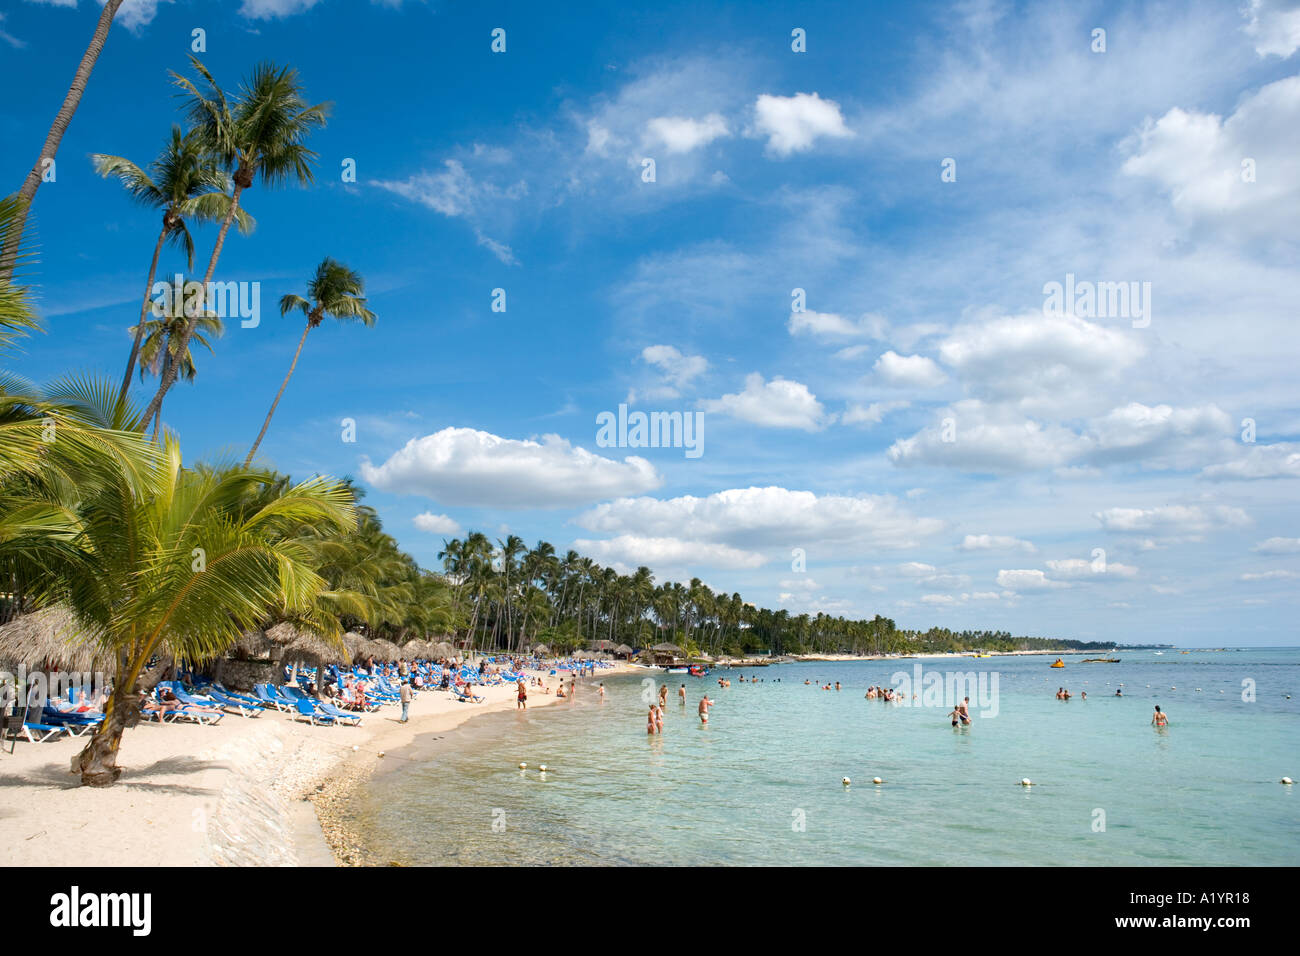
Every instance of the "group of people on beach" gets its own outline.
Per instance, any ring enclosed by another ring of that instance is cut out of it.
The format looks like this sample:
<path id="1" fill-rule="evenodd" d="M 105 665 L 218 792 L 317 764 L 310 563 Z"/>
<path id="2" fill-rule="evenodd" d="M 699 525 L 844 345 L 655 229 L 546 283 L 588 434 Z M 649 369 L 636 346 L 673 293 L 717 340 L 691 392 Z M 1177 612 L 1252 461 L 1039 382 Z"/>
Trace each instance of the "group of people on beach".
<path id="1" fill-rule="evenodd" d="M 660 686 L 657 702 L 649 704 L 647 723 L 647 735 L 661 734 L 663 730 L 664 718 L 667 708 L 669 690 L 666 683 Z M 709 709 L 716 703 L 705 694 L 701 699 L 697 708 L 697 712 L 702 724 L 707 724 L 709 717 Z M 683 682 L 679 688 L 677 694 L 680 705 L 684 708 L 687 703 L 687 695 L 686 686 Z M 725 686 L 730 686 L 728 681 Z"/>

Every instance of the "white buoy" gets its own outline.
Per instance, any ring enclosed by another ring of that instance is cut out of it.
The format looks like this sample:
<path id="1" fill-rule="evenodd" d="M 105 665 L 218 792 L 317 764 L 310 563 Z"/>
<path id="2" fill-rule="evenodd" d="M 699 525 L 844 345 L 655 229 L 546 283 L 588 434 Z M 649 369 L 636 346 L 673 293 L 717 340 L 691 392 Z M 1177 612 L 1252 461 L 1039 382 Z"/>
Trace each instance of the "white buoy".
<path id="1" fill-rule="evenodd" d="M 878 785 L 882 784 L 883 782 L 882 778 L 878 777 L 873 777 L 873 784 Z"/>
<path id="2" fill-rule="evenodd" d="M 1291 785 L 1295 782 L 1289 777 L 1283 777 L 1280 782 L 1285 785 Z"/>
<path id="3" fill-rule="evenodd" d="M 357 745 L 353 745 L 352 749 L 354 752 L 359 751 L 359 746 Z"/>
<path id="4" fill-rule="evenodd" d="M 527 766 L 526 762 L 520 762 L 518 766 L 520 770 L 526 770 Z"/>
<path id="5" fill-rule="evenodd" d="M 1032 786 L 1032 781 L 1028 778 L 1022 778 L 1021 783 L 1020 781 L 1022 787 L 1028 787 Z"/>
<path id="6" fill-rule="evenodd" d="M 544 763 L 539 766 L 539 771 L 543 773 L 547 772 L 547 767 Z"/>
<path id="7" fill-rule="evenodd" d="M 380 751 L 377 755 L 378 757 L 382 758 L 386 755 L 384 751 Z"/>
<path id="8" fill-rule="evenodd" d="M 847 787 L 852 783 L 849 777 L 846 776 L 842 778 L 842 784 Z"/>

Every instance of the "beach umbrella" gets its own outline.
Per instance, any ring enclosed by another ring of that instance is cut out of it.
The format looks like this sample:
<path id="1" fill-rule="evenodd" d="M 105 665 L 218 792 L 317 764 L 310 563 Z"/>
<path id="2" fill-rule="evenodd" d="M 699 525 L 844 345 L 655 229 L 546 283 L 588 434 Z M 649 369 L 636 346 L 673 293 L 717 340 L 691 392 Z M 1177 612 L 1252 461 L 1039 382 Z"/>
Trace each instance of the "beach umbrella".
<path id="1" fill-rule="evenodd" d="M 432 659 L 450 658 L 455 656 L 455 649 L 449 642 L 443 641 L 429 645 L 429 654 Z"/>
<path id="2" fill-rule="evenodd" d="M 408 659 L 428 659 L 430 656 L 431 644 L 421 639 L 416 638 L 401 646 L 402 656 Z"/>
<path id="3" fill-rule="evenodd" d="M 393 642 L 383 639 L 379 639 L 370 642 L 370 647 L 374 649 L 372 652 L 374 657 L 387 661 L 394 661 L 403 656 L 401 648 Z"/>
<path id="4" fill-rule="evenodd" d="M 364 656 L 364 647 L 368 642 L 365 637 L 355 632 L 348 632 L 343 635 L 342 640 L 344 645 L 347 650 L 351 660 L 355 661 Z"/>
<path id="5" fill-rule="evenodd" d="M 97 630 L 81 624 L 66 605 L 57 604 L 20 616 L 0 627 L 0 660 L 32 669 L 47 667 L 57 670 L 111 674 L 116 671 L 116 661 L 111 653 L 105 653 L 100 643 L 101 635 Z"/>
<path id="6" fill-rule="evenodd" d="M 634 653 L 633 648 L 632 648 L 626 644 L 619 644 L 614 650 L 614 654 L 621 656 L 628 656 Z"/>
<path id="7" fill-rule="evenodd" d="M 538 655 L 544 655 L 550 653 L 549 648 L 544 644 L 539 644 L 534 647 L 533 652 Z"/>
<path id="8" fill-rule="evenodd" d="M 266 638 L 275 645 L 285 646 L 291 643 L 303 633 L 301 628 L 288 621 L 278 623 L 264 632 Z"/>
<path id="9" fill-rule="evenodd" d="M 232 647 L 233 657 L 256 658 L 268 653 L 278 645 L 267 637 L 264 631 L 258 630 L 244 631 Z"/>
<path id="10" fill-rule="evenodd" d="M 298 636 L 283 649 L 282 660 L 286 662 L 303 663 L 315 666 L 322 666 L 330 664 L 345 664 L 349 662 L 349 655 L 346 648 L 341 641 L 329 640 L 310 631 L 300 630 Z"/>

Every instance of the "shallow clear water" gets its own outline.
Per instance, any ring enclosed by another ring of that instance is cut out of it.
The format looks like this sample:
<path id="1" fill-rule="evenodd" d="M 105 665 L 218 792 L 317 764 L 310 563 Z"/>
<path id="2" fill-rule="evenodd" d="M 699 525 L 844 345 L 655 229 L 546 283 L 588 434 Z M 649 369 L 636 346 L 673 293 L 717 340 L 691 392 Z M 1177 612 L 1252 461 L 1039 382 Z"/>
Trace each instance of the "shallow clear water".
<path id="1" fill-rule="evenodd" d="M 358 798 L 355 810 L 363 840 L 381 857 L 405 863 L 709 864 L 1294 865 L 1300 862 L 1300 794 L 1278 780 L 1300 777 L 1300 649 L 1270 649 L 1224 653 L 1118 652 L 1119 664 L 1084 664 L 1070 656 L 1063 671 L 1042 657 L 797 664 L 716 672 L 703 679 L 665 675 L 661 670 L 605 680 L 608 699 L 598 704 L 593 686 L 580 688 L 578 700 L 528 714 L 487 714 L 441 739 L 423 739 L 398 755 Z M 918 664 L 928 673 L 981 671 L 998 679 L 995 702 L 974 694 L 972 727 L 952 729 L 947 707 L 901 706 L 862 697 L 869 684 L 890 685 Z M 645 675 L 672 691 L 663 736 L 647 737 L 642 692 Z M 704 692 L 717 700 L 708 726 L 701 726 L 694 707 Z M 1160 731 L 1148 723 L 1156 702 L 1170 715 L 1170 727 Z M 842 682 L 843 691 L 822 691 L 803 680 Z M 687 683 L 689 706 L 676 704 L 676 688 Z M 1062 684 L 1076 695 L 1066 703 L 1053 697 Z M 1255 701 L 1242 700 L 1246 680 L 1255 682 Z M 983 704 L 996 704 L 996 716 L 977 716 Z M 730 689 L 716 686 L 720 672 L 733 679 Z"/>

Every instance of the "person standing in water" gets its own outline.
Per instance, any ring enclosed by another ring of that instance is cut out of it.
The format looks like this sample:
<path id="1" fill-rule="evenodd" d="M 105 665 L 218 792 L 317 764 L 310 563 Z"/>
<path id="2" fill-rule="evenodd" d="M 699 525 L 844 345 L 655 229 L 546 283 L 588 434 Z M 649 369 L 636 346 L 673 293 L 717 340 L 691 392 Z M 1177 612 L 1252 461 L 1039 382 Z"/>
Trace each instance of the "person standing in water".
<path id="1" fill-rule="evenodd" d="M 655 708 L 656 734 L 662 734 L 664 722 L 663 711 L 663 706 L 658 706 Z"/>
<path id="2" fill-rule="evenodd" d="M 1168 717 L 1161 709 L 1159 705 L 1155 705 L 1153 716 L 1151 722 L 1152 725 L 1158 727 L 1164 727 L 1168 726 Z"/>
<path id="3" fill-rule="evenodd" d="M 517 710 L 521 709 L 526 710 L 527 693 L 525 680 L 521 677 L 517 683 Z"/>
<path id="4" fill-rule="evenodd" d="M 713 703 L 706 694 L 701 700 L 698 707 L 698 712 L 702 723 L 707 724 L 709 717 L 709 709 Z"/>
<path id="5" fill-rule="evenodd" d="M 687 700 L 687 695 L 685 685 L 684 683 L 680 685 L 678 693 L 680 703 L 684 706 Z M 721 679 L 719 683 L 721 686 Z"/>
<path id="6" fill-rule="evenodd" d="M 603 702 L 605 698 L 605 691 L 603 682 L 599 684 L 598 691 L 601 702 Z"/>
<path id="7" fill-rule="evenodd" d="M 647 735 L 653 735 L 656 731 L 655 707 L 652 703 L 649 708 L 647 727 Z"/>

